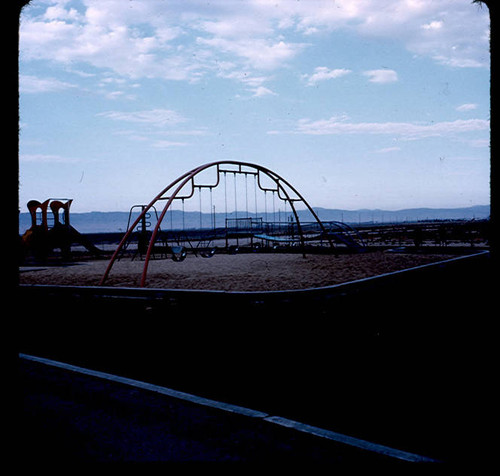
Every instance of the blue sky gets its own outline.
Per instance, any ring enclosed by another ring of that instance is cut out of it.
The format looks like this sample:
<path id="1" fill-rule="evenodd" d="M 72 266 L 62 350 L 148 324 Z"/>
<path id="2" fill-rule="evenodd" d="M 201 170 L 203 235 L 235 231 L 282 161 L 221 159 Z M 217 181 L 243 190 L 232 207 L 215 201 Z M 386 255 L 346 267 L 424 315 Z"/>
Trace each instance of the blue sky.
<path id="1" fill-rule="evenodd" d="M 467 0 L 182 0 L 32 0 L 22 11 L 20 25 L 19 81 L 20 86 L 19 201 L 22 212 L 28 199 L 73 198 L 73 212 L 127 210 L 134 204 L 147 203 L 177 176 L 201 164 L 217 160 L 237 160 L 262 164 L 288 179 L 313 206 L 344 209 L 375 208 L 394 210 L 416 207 L 459 207 L 490 203 L 489 11 Z"/>

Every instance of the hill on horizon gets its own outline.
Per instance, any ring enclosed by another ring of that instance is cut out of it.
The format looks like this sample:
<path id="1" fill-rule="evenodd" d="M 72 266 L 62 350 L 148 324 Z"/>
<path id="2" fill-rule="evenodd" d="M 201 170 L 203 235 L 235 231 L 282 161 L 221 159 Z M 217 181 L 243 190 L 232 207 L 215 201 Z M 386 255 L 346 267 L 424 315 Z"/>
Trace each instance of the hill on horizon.
<path id="1" fill-rule="evenodd" d="M 403 209 L 394 211 L 375 209 L 348 210 L 313 207 L 319 218 L 324 221 L 340 221 L 352 225 L 372 223 L 391 223 L 412 222 L 426 220 L 458 220 L 487 219 L 490 214 L 490 205 L 479 205 L 465 208 L 419 208 Z M 97 233 L 126 232 L 130 212 L 94 212 L 72 213 L 70 217 L 71 225 L 81 233 Z M 200 213 L 195 211 L 185 212 L 175 210 L 163 219 L 162 229 L 200 228 Z M 31 227 L 31 220 L 30 213 L 19 213 L 19 233 L 22 234 Z M 213 216 L 204 212 L 202 216 L 202 227 L 207 228 L 212 226 Z M 224 226 L 226 213 L 215 213 L 216 227 Z M 310 213 L 305 210 L 298 210 L 299 219 L 310 220 Z M 233 212 L 227 214 L 227 218 L 233 218 L 237 215 Z M 139 214 L 134 212 L 131 219 L 131 223 Z M 286 217 L 282 213 L 279 219 L 286 222 Z M 156 218 L 149 219 L 153 226 L 156 224 Z M 243 217 L 245 212 L 239 211 L 238 216 Z M 274 220 L 270 215 L 269 220 Z"/>

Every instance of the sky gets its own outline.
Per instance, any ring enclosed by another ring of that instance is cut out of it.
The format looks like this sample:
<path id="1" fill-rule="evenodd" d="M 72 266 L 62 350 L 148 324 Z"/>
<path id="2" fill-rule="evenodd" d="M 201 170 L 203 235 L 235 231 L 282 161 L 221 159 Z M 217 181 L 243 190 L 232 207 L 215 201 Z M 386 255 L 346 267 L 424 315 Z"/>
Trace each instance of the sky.
<path id="1" fill-rule="evenodd" d="M 201 164 L 221 160 L 247 161 L 267 167 L 289 181 L 313 207 L 354 209 L 457 208 L 490 203 L 490 72 L 488 7 L 461 0 L 32 0 L 21 12 L 19 28 L 19 205 L 22 212 L 30 199 L 73 198 L 72 212 L 127 211 L 134 204 L 145 204 L 177 177 Z"/>

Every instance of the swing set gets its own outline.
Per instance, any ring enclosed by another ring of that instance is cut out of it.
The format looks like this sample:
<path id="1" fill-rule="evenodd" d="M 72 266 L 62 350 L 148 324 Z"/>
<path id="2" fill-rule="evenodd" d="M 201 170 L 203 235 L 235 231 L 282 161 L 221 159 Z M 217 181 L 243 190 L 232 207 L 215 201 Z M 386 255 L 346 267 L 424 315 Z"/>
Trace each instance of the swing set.
<path id="1" fill-rule="evenodd" d="M 236 253 L 242 246 L 254 249 L 283 247 L 300 251 L 305 258 L 306 244 L 319 243 L 321 247 L 335 252 L 334 243 L 342 242 L 347 245 L 356 241 L 348 237 L 342 227 L 331 222 L 323 223 L 312 208 L 300 194 L 288 181 L 269 169 L 257 164 L 235 161 L 218 161 L 202 165 L 185 173 L 169 184 L 146 205 L 136 205 L 131 209 L 126 233 L 113 254 L 99 284 L 104 285 L 115 261 L 123 255 L 134 235 L 139 237 L 136 255 L 140 254 L 144 261 L 140 285 L 145 286 L 150 259 L 169 257 L 175 261 L 183 261 L 189 253 L 205 258 L 212 258 L 216 252 Z M 312 221 L 300 223 L 297 204 L 302 204 L 312 217 Z M 223 189 L 223 197 L 219 198 L 218 207 L 223 203 L 224 212 L 216 213 L 215 196 L 216 189 Z M 202 191 L 205 195 L 208 190 L 210 213 L 203 213 Z M 198 211 L 186 211 L 185 203 L 192 204 L 198 202 Z M 132 223 L 132 211 L 138 207 L 141 211 Z M 268 209 L 268 195 L 272 197 L 272 210 Z M 162 211 L 158 214 L 156 205 L 164 203 Z M 234 210 L 229 212 L 230 201 L 234 201 Z M 210 225 L 206 224 L 207 214 L 210 218 Z M 250 188 L 253 180 L 253 198 Z M 254 211 L 250 211 L 252 199 Z M 153 216 L 157 221 L 153 227 Z M 229 184 L 232 176 L 233 187 Z M 219 224 L 223 216 L 224 224 Z M 169 213 L 170 219 L 165 220 Z"/>

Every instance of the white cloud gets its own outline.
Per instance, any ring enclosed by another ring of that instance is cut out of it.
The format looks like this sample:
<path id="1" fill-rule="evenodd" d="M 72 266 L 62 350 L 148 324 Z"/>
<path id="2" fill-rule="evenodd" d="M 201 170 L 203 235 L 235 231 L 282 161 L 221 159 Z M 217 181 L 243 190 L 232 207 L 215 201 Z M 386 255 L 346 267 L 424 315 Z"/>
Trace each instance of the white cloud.
<path id="1" fill-rule="evenodd" d="M 241 71 L 235 70 L 230 72 L 223 71 L 218 74 L 219 77 L 227 79 L 239 81 L 246 86 L 248 91 L 252 93 L 254 97 L 261 97 L 271 95 L 277 95 L 274 91 L 262 85 L 273 78 L 269 76 L 256 76 L 248 71 Z"/>
<path id="2" fill-rule="evenodd" d="M 188 143 L 184 142 L 179 142 L 164 140 L 158 140 L 152 143 L 152 147 L 160 149 L 164 149 L 174 147 L 180 147 L 188 145 Z"/>
<path id="3" fill-rule="evenodd" d="M 477 104 L 469 103 L 465 104 L 463 104 L 457 107 L 456 110 L 461 112 L 473 110 L 477 109 Z"/>
<path id="4" fill-rule="evenodd" d="M 271 76 L 256 75 L 247 69 L 242 71 L 237 70 L 229 71 L 224 70 L 218 73 L 218 77 L 238 81 L 245 85 L 248 91 L 251 92 L 253 97 L 260 97 L 278 95 L 273 91 L 262 84 L 273 79 L 273 77 Z M 234 65 L 229 66 L 234 68 Z"/>
<path id="5" fill-rule="evenodd" d="M 432 22 L 423 25 L 420 27 L 426 30 L 437 30 L 443 27 L 443 22 L 441 21 L 430 21 Z"/>
<path id="6" fill-rule="evenodd" d="M 400 136 L 407 139 L 419 139 L 429 137 L 444 137 L 467 132 L 489 130 L 489 121 L 477 119 L 449 121 L 450 122 L 438 122 L 427 124 L 404 122 L 367 122 L 355 123 L 342 120 L 337 117 L 333 117 L 329 119 L 313 121 L 306 119 L 299 120 L 297 127 L 292 133 L 298 134 L 319 135 L 364 134 L 387 134 L 395 136 Z M 271 134 L 279 133 L 279 131 L 270 131 Z"/>
<path id="7" fill-rule="evenodd" d="M 107 92 L 103 93 L 106 98 L 112 100 L 123 99 L 130 100 L 132 101 L 137 99 L 137 96 L 130 94 L 125 93 L 124 91 L 117 90 L 115 91 Z"/>
<path id="8" fill-rule="evenodd" d="M 368 0 L 314 0 L 313 7 L 310 2 L 291 2 L 275 0 L 275 15 L 281 14 L 281 18 L 293 19 L 296 31 L 308 35 L 343 29 L 370 38 L 395 39 L 412 53 L 431 58 L 440 63 L 457 67 L 487 67 L 489 63 L 488 43 L 489 13 L 487 6 L 472 5 L 472 1 L 462 0 L 383 0 L 375 2 Z M 463 35 L 465 26 L 468 34 Z M 261 5 L 267 3 L 262 0 Z"/>
<path id="9" fill-rule="evenodd" d="M 43 17 L 49 20 L 61 19 L 66 20 L 64 19 L 74 20 L 78 19 L 79 15 L 76 9 L 72 8 L 67 10 L 60 5 L 48 7 Z"/>
<path id="10" fill-rule="evenodd" d="M 141 142 L 152 148 L 159 149 L 167 149 L 175 147 L 181 147 L 190 145 L 189 142 L 168 139 L 173 136 L 205 136 L 209 134 L 208 129 L 204 128 L 196 129 L 153 129 L 149 127 L 138 132 L 132 129 L 115 131 L 113 134 L 135 142 Z M 171 115 L 172 111 L 165 112 L 164 116 L 169 116 L 168 121 L 165 117 L 159 118 L 157 109 L 156 111 L 143 111 L 139 113 L 121 113 L 113 112 L 100 114 L 103 116 L 118 120 L 122 120 L 130 122 L 141 123 L 157 126 L 162 126 L 169 122 L 172 124 L 176 121 Z M 183 118 L 178 122 L 186 122 Z"/>
<path id="11" fill-rule="evenodd" d="M 151 2 L 134 2 L 134 12 L 137 16 L 124 14 L 123 6 L 129 8 L 125 2 L 95 2 L 75 21 L 56 19 L 48 21 L 46 17 L 34 17 L 26 16 L 22 18 L 20 29 L 20 56 L 22 60 L 44 59 L 62 63 L 67 65 L 78 62 L 86 63 L 95 67 L 114 70 L 118 74 L 134 78 L 145 77 L 155 77 L 178 80 L 197 80 L 198 69 L 202 67 L 198 59 L 190 55 L 176 53 L 168 44 L 182 32 L 177 26 L 170 27 L 159 23 L 157 12 L 142 8 L 145 17 L 141 17 L 141 6 L 151 5 Z M 144 30 L 139 30 L 138 25 L 150 25 Z"/>
<path id="12" fill-rule="evenodd" d="M 39 19 L 26 18 L 21 20 L 20 31 L 20 55 L 21 59 L 53 59 L 57 61 L 61 61 L 61 50 L 65 51 L 65 45 L 73 44 L 76 28 L 74 24 L 61 21 L 42 21 Z"/>
<path id="13" fill-rule="evenodd" d="M 491 143 L 489 139 L 476 139 L 472 140 L 466 141 L 468 145 L 472 146 L 473 147 L 481 148 L 485 147 L 489 147 Z"/>
<path id="14" fill-rule="evenodd" d="M 454 67 L 484 67 L 489 65 L 488 36 L 489 23 L 487 7 L 481 9 L 466 0 L 386 0 L 379 2 L 364 0 L 315 0 L 298 2 L 285 0 L 249 0 L 236 4 L 225 0 L 214 0 L 205 3 L 198 0 L 170 1 L 139 1 L 107 0 L 99 1 L 81 0 L 81 2 L 37 2 L 36 8 L 28 5 L 22 12 L 20 31 L 20 57 L 22 61 L 42 59 L 69 64 L 85 63 L 99 68 L 110 69 L 121 75 L 136 78 L 146 77 L 196 82 L 205 75 L 220 71 L 219 65 L 232 63 L 235 70 L 249 69 L 272 70 L 286 66 L 310 46 L 309 40 L 316 35 L 341 29 L 369 38 L 394 38 L 413 53 L 432 58 L 439 63 Z M 463 34 L 467 24 L 467 35 Z"/>
<path id="15" fill-rule="evenodd" d="M 114 120 L 138 123 L 153 125 L 159 127 L 167 125 L 173 125 L 185 122 L 187 119 L 174 111 L 166 109 L 155 109 L 151 110 L 129 112 L 117 111 L 110 111 L 97 114 L 99 116 Z"/>
<path id="16" fill-rule="evenodd" d="M 400 151 L 401 149 L 401 148 L 396 146 L 394 147 L 389 147 L 380 149 L 375 152 L 379 153 L 387 153 Z"/>
<path id="17" fill-rule="evenodd" d="M 235 71 L 237 70 L 229 72 L 231 73 L 226 73 L 222 72 L 217 76 L 227 79 L 233 79 L 241 82 L 250 87 L 257 87 L 261 86 L 264 82 L 269 81 L 272 77 L 264 76 L 254 76 L 251 72 L 247 71 Z"/>
<path id="18" fill-rule="evenodd" d="M 200 38 L 197 39 L 198 45 L 208 47 L 221 53 L 235 55 L 244 61 L 246 66 L 257 69 L 268 70 L 277 68 L 285 64 L 303 50 L 306 45 L 303 43 L 288 43 L 282 40 L 271 40 L 259 38 L 228 39 L 220 37 L 208 38 Z"/>
<path id="19" fill-rule="evenodd" d="M 483 61 L 478 61 L 474 59 L 470 59 L 461 57 L 454 57 L 450 55 L 446 56 L 447 55 L 436 55 L 432 57 L 435 61 L 441 64 L 455 68 L 478 68 L 486 66 L 486 61 L 482 62 Z"/>
<path id="20" fill-rule="evenodd" d="M 388 69 L 379 69 L 373 70 L 366 71 L 362 74 L 368 77 L 370 82 L 378 83 L 382 84 L 385 83 L 389 83 L 398 81 L 398 76 L 395 70 Z"/>
<path id="21" fill-rule="evenodd" d="M 25 93 L 39 93 L 48 92 L 59 91 L 76 87 L 76 85 L 69 83 L 53 78 L 40 78 L 35 76 L 29 75 L 20 75 L 19 80 L 19 88 L 20 92 Z"/>
<path id="22" fill-rule="evenodd" d="M 428 0 L 389 0 L 382 2 L 362 2 L 362 10 L 358 16 L 359 22 L 354 28 L 359 34 L 369 37 L 397 38 L 409 51 L 421 56 L 429 57 L 438 63 L 454 67 L 489 67 L 488 36 L 484 32 L 489 30 L 489 13 L 487 7 L 482 8 L 467 1 L 445 0 L 436 1 Z"/>
<path id="23" fill-rule="evenodd" d="M 271 95 L 276 95 L 276 93 L 266 87 L 260 86 L 256 88 L 255 87 L 253 96 L 256 97 L 261 97 Z"/>
<path id="24" fill-rule="evenodd" d="M 215 37 L 232 38 L 249 38 L 259 36 L 266 36 L 273 33 L 271 26 L 267 21 L 263 21 L 261 16 L 242 14 L 238 7 L 232 14 L 228 13 L 224 16 L 205 21 L 200 21 L 198 25 L 201 30 L 207 33 L 211 34 Z"/>
<path id="25" fill-rule="evenodd" d="M 352 72 L 351 70 L 342 68 L 330 70 L 329 68 L 320 66 L 315 68 L 314 73 L 310 75 L 304 74 L 303 78 L 307 80 L 307 86 L 314 86 L 318 82 L 327 80 L 331 79 L 335 79 L 346 75 Z"/>
<path id="26" fill-rule="evenodd" d="M 115 0 L 89 3 L 83 14 L 76 15 L 73 10 L 65 10 L 64 4 L 39 16 L 30 13 L 30 9 L 25 10 L 20 29 L 20 47 L 22 60 L 45 59 L 67 64 L 81 62 L 100 68 L 111 69 L 121 75 L 136 78 L 145 77 L 178 80 L 198 81 L 202 76 L 218 68 L 214 65 L 231 59 L 239 70 L 243 66 L 265 70 L 281 67 L 303 50 L 305 44 L 288 42 L 275 33 L 267 15 L 256 17 L 247 13 L 254 10 L 253 2 L 248 2 L 247 8 L 235 9 L 233 2 L 212 2 L 209 9 L 197 2 L 184 1 L 181 6 L 173 2 L 159 2 L 137 1 L 132 3 Z M 176 41 L 182 36 L 182 44 Z"/>

